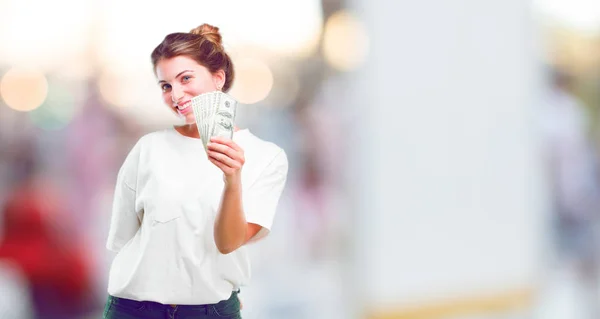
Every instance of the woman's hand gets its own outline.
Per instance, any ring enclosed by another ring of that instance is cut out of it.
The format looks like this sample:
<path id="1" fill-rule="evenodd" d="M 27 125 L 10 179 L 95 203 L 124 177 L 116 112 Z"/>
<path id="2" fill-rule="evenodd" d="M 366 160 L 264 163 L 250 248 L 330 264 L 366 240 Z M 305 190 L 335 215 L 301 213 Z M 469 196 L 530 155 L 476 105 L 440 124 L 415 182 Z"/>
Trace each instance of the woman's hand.
<path id="1" fill-rule="evenodd" d="M 233 140 L 223 137 L 212 137 L 207 146 L 207 152 L 209 160 L 220 169 L 224 172 L 224 180 L 226 185 L 233 185 L 236 183 L 241 183 L 241 170 L 245 162 L 244 152 Z"/>

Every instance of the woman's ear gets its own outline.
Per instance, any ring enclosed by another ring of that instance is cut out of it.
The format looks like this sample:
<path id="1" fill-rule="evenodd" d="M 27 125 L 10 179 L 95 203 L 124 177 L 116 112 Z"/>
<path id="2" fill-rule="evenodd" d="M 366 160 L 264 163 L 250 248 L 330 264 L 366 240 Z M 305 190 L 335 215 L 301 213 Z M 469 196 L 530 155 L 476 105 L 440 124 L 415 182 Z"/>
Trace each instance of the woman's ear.
<path id="1" fill-rule="evenodd" d="M 225 72 L 221 69 L 213 73 L 213 80 L 218 91 L 219 90 L 220 91 L 223 87 L 225 84 L 226 77 Z"/>

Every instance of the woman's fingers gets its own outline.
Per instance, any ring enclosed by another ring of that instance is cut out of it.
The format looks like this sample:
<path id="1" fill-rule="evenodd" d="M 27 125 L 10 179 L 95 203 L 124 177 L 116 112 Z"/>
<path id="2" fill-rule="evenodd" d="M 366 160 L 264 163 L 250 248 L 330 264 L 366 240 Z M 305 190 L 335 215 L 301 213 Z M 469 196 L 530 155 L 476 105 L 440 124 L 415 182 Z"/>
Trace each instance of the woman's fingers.
<path id="1" fill-rule="evenodd" d="M 211 138 L 211 142 L 215 142 L 217 143 L 226 145 L 230 147 L 236 151 L 241 152 L 243 155 L 243 151 L 241 147 L 231 139 L 223 137 L 216 136 Z"/>
<path id="2" fill-rule="evenodd" d="M 216 153 L 220 153 L 225 155 L 232 159 L 237 160 L 241 162 L 243 162 L 244 158 L 243 157 L 243 153 L 237 151 L 228 145 L 224 144 L 220 144 L 219 142 L 212 142 L 207 145 L 208 150 Z"/>

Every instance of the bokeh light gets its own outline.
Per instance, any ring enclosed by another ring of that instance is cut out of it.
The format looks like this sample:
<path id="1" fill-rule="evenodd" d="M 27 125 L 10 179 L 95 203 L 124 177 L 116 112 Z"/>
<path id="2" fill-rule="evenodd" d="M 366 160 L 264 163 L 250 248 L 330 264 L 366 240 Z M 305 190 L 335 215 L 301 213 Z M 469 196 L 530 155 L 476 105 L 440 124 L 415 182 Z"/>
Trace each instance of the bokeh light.
<path id="1" fill-rule="evenodd" d="M 156 82 L 156 79 L 152 73 L 151 67 L 149 64 L 145 67 L 128 70 L 122 70 L 115 68 L 104 68 L 98 80 L 97 84 L 102 97 L 107 102 L 115 106 L 126 108 L 131 108 L 137 106 L 143 106 L 156 103 L 161 101 L 160 89 Z"/>
<path id="2" fill-rule="evenodd" d="M 67 126 L 74 116 L 77 109 L 74 96 L 68 89 L 60 85 L 51 82 L 48 95 L 44 103 L 39 107 L 29 113 L 30 118 L 34 125 L 45 130 L 59 130 Z"/>
<path id="3" fill-rule="evenodd" d="M 289 65 L 281 63 L 279 63 L 272 66 L 274 81 L 273 88 L 264 102 L 268 107 L 285 107 L 291 105 L 296 99 L 300 90 L 300 82 L 297 70 Z"/>
<path id="4" fill-rule="evenodd" d="M 0 94 L 5 103 L 11 108 L 18 111 L 30 111 L 40 106 L 46 98 L 48 91 L 48 83 L 46 78 L 42 72 L 32 69 L 12 68 L 2 78 L 0 82 Z"/>
<path id="5" fill-rule="evenodd" d="M 354 15 L 347 11 L 338 11 L 329 18 L 325 26 L 323 45 L 323 54 L 328 64 L 337 69 L 343 71 L 349 71 L 355 69 L 363 63 L 368 53 L 369 47 L 369 39 L 367 34 L 363 25 Z"/>
<path id="6" fill-rule="evenodd" d="M 120 84 L 124 82 L 123 77 L 111 71 L 105 70 L 100 76 L 97 83 L 100 94 L 103 99 L 110 104 L 114 106 L 123 107 L 127 107 L 129 101 L 126 95 L 127 88 Z"/>
<path id="7" fill-rule="evenodd" d="M 236 79 L 231 90 L 231 95 L 235 97 L 240 103 L 247 104 L 251 104 L 256 103 L 266 98 L 269 94 L 273 86 L 273 73 L 267 64 L 259 60 L 248 58 L 233 62 L 236 68 Z"/>

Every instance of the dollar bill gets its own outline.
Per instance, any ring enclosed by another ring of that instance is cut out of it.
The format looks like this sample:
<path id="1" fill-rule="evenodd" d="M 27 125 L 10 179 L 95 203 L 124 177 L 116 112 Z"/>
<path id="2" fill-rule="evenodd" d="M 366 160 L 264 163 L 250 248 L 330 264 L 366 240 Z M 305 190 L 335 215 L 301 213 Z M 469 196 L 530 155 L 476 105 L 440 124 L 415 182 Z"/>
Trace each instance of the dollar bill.
<path id="1" fill-rule="evenodd" d="M 211 106 L 209 93 L 205 93 L 197 96 L 191 99 L 194 114 L 198 132 L 201 138 L 203 146 L 205 149 L 208 142 L 209 136 L 208 136 L 210 121 L 210 110 Z"/>
<path id="2" fill-rule="evenodd" d="M 192 99 L 192 106 L 198 131 L 202 141 L 203 147 L 206 149 L 211 137 L 216 136 L 226 137 L 231 139 L 233 135 L 236 111 L 238 102 L 234 98 L 227 94 L 219 91 L 215 91 L 198 95 Z"/>
<path id="3" fill-rule="evenodd" d="M 236 111 L 237 101 L 230 96 L 226 94 L 222 93 L 218 97 L 217 109 L 215 113 L 214 118 L 212 122 L 212 130 L 210 135 L 211 137 L 215 136 L 226 137 L 232 139 L 233 135 Z"/>
<path id="4" fill-rule="evenodd" d="M 191 99 L 193 114 L 194 112 L 194 116 L 197 127 L 198 132 L 201 137 L 203 136 L 203 124 L 204 120 L 203 117 L 202 96 L 197 96 Z M 204 145 L 204 140 L 202 140 L 202 141 Z"/>

